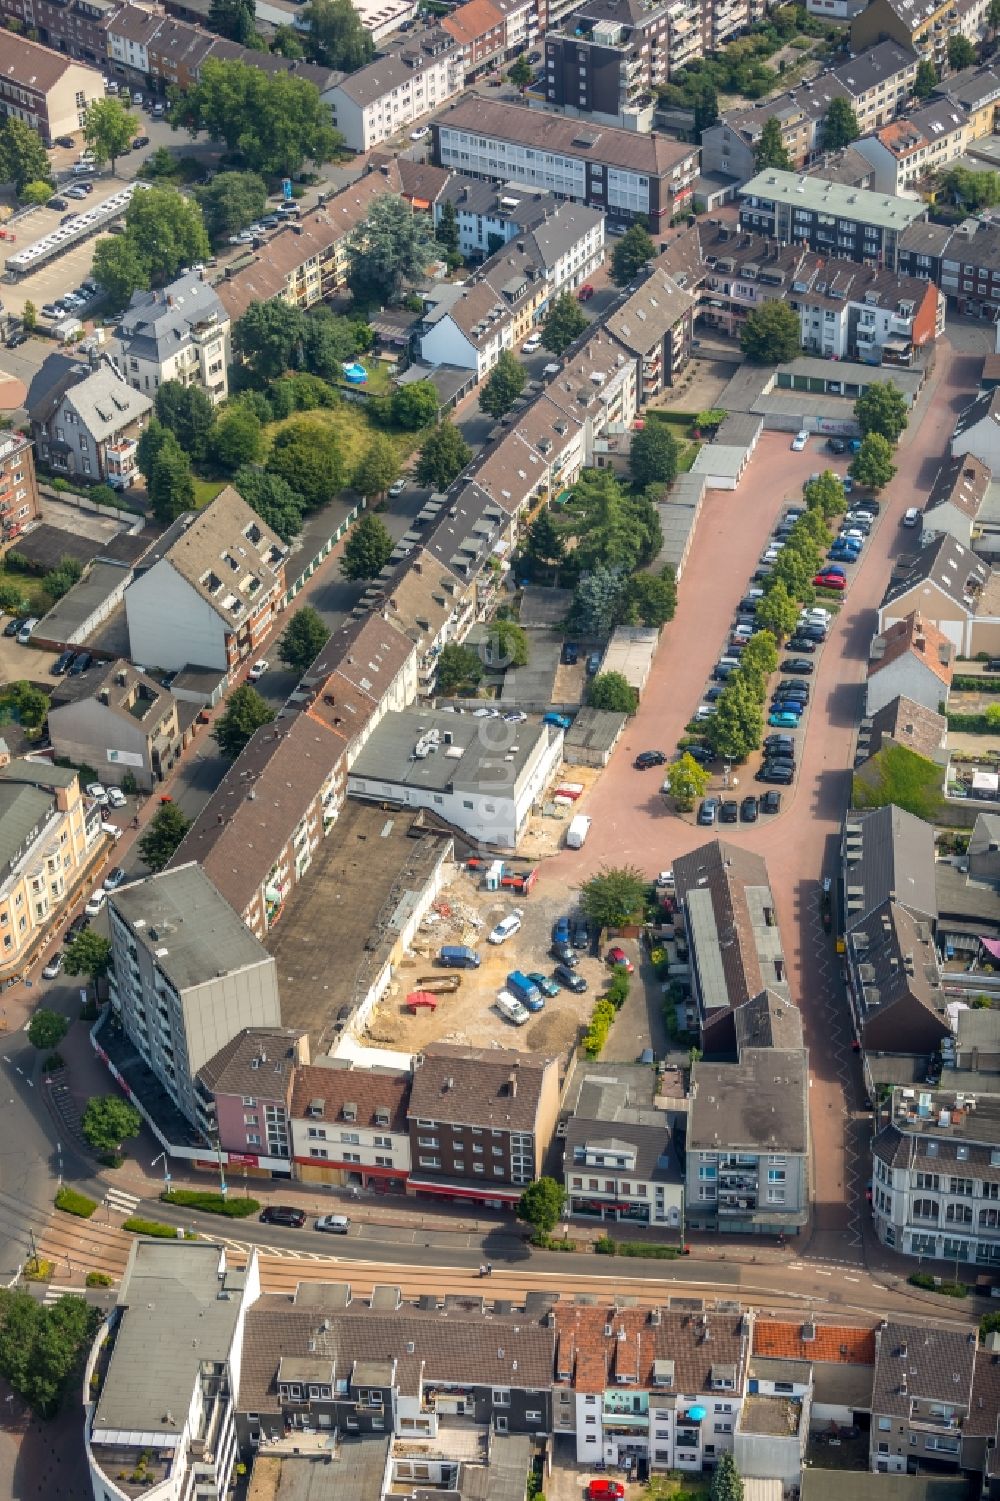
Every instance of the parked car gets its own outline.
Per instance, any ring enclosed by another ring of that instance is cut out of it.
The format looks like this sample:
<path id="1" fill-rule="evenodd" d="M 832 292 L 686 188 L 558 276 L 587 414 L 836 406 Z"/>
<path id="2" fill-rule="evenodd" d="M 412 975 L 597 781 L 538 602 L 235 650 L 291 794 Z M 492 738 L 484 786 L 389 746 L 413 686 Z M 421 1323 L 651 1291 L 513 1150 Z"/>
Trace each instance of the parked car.
<path id="1" fill-rule="evenodd" d="M 815 653 L 817 649 L 817 643 L 807 637 L 795 634 L 789 641 L 788 644 L 789 649 L 798 652 Z"/>
<path id="2" fill-rule="evenodd" d="M 568 641 L 563 644 L 561 655 L 561 660 L 564 665 L 576 665 L 579 654 L 578 644 Z"/>
<path id="3" fill-rule="evenodd" d="M 394 498 L 401 494 L 405 488 L 406 484 L 406 479 L 397 479 L 389 488 L 387 492 L 389 496 Z"/>
<path id="4" fill-rule="evenodd" d="M 98 780 L 85 786 L 85 794 L 102 806 L 106 805 L 108 801 L 108 792 Z"/>
<path id="5" fill-rule="evenodd" d="M 60 654 L 50 668 L 50 674 L 54 676 L 61 676 L 66 673 L 73 659 L 74 653 L 70 649 Z"/>
<path id="6" fill-rule="evenodd" d="M 695 762 L 702 766 L 710 765 L 715 759 L 715 753 L 708 747 L 696 744 L 686 746 L 680 754 L 689 754 Z"/>
<path id="7" fill-rule="evenodd" d="M 133 150 L 139 150 L 144 148 L 150 144 L 150 137 L 141 134 L 132 139 L 131 146 Z"/>
<path id="8" fill-rule="evenodd" d="M 570 968 L 576 968 L 579 958 L 570 944 L 553 942 L 550 946 L 549 953 L 557 962 L 565 965 Z"/>
<path id="9" fill-rule="evenodd" d="M 567 944 L 571 942 L 570 921 L 569 916 L 563 915 L 555 920 L 552 927 L 551 941 L 555 944 Z"/>
<path id="10" fill-rule="evenodd" d="M 576 912 L 572 920 L 572 943 L 575 948 L 584 951 L 589 950 L 591 942 L 590 920 L 583 912 Z"/>
<path id="11" fill-rule="evenodd" d="M 847 452 L 848 442 L 842 437 L 832 436 L 827 439 L 826 446 L 829 451 L 834 454 L 841 455 Z"/>
<path id="12" fill-rule="evenodd" d="M 511 724 L 522 724 L 526 722 L 528 718 L 527 714 L 519 710 L 512 710 L 504 713 L 502 716 L 503 722 Z"/>
<path id="13" fill-rule="evenodd" d="M 704 826 L 714 825 L 718 811 L 718 800 L 712 797 L 702 799 L 697 818 L 698 824 Z"/>
<path id="14" fill-rule="evenodd" d="M 536 352 L 541 346 L 541 335 L 538 333 L 533 333 L 525 341 L 522 347 L 522 354 L 531 354 Z"/>
<path id="15" fill-rule="evenodd" d="M 721 803 L 719 814 L 719 823 L 734 823 L 738 822 L 738 804 L 736 800 L 730 799 L 724 799 Z"/>
<path id="16" fill-rule="evenodd" d="M 789 735 L 773 734 L 765 737 L 763 744 L 765 755 L 779 751 L 794 753 L 796 741 Z"/>
<path id="17" fill-rule="evenodd" d="M 12 332 L 5 342 L 5 347 L 10 350 L 17 349 L 27 342 L 29 338 L 29 334 L 22 329 Z"/>
<path id="18" fill-rule="evenodd" d="M 795 675 L 809 675 L 813 673 L 815 668 L 814 662 L 807 658 L 792 657 L 782 662 L 780 671 Z"/>
<path id="19" fill-rule="evenodd" d="M 644 770 L 665 764 L 667 759 L 666 755 L 662 751 L 656 750 L 640 752 L 634 760 L 634 769 Z"/>
<path id="20" fill-rule="evenodd" d="M 786 709 L 771 712 L 768 718 L 768 724 L 773 727 L 788 728 L 797 728 L 800 718 L 799 714 Z"/>
<path id="21" fill-rule="evenodd" d="M 114 808 L 123 808 L 127 806 L 127 798 L 124 792 L 118 787 L 111 787 L 107 789 L 108 804 Z"/>
<path id="22" fill-rule="evenodd" d="M 69 669 L 69 676 L 79 676 L 85 674 L 92 665 L 93 659 L 90 653 L 85 650 L 76 654 Z"/>
<path id="23" fill-rule="evenodd" d="M 909 528 L 915 528 L 920 524 L 921 518 L 921 513 L 918 507 L 909 507 L 905 511 L 901 521 L 902 526 Z"/>
<path id="24" fill-rule="evenodd" d="M 588 676 L 596 676 L 599 672 L 602 656 L 601 652 L 595 651 L 588 656 L 586 667 L 586 672 Z"/>
<path id="25" fill-rule="evenodd" d="M 105 892 L 110 892 L 115 890 L 124 883 L 127 878 L 125 870 L 119 866 L 111 869 L 105 877 L 103 884 L 103 888 Z"/>
<path id="26" fill-rule="evenodd" d="M 782 785 L 791 785 L 794 780 L 794 770 L 785 764 L 779 763 L 766 763 L 757 771 L 755 779 L 764 783 L 776 783 Z"/>
<path id="27" fill-rule="evenodd" d="M 763 814 L 776 814 L 780 811 L 781 805 L 781 792 L 774 790 L 770 790 L 763 794 L 760 800 L 760 809 Z"/>
<path id="28" fill-rule="evenodd" d="M 272 1224 L 294 1228 L 301 1228 L 306 1223 L 306 1213 L 301 1209 L 291 1205 L 267 1205 L 262 1211 L 259 1217 L 261 1223 Z"/>
<path id="29" fill-rule="evenodd" d="M 552 979 L 537 970 L 527 973 L 527 979 L 534 984 L 544 997 L 551 998 L 559 993 L 560 986 Z"/>
<path id="30" fill-rule="evenodd" d="M 809 433 L 805 430 L 801 430 L 796 434 L 791 443 L 791 450 L 798 452 L 803 451 L 807 445 L 809 437 Z"/>
<path id="31" fill-rule="evenodd" d="M 42 316 L 49 320 L 57 321 L 63 317 L 65 312 L 61 303 L 43 303 L 41 310 Z"/>
<path id="32" fill-rule="evenodd" d="M 565 731 L 571 728 L 572 720 L 567 716 L 551 711 L 542 716 L 542 723 L 552 725 Z"/>
<path id="33" fill-rule="evenodd" d="M 506 990 L 500 990 L 496 998 L 496 1006 L 503 1016 L 516 1025 L 525 1025 L 530 1018 L 530 1014 L 525 1006 Z"/>
<path id="34" fill-rule="evenodd" d="M 740 813 L 742 821 L 753 822 L 758 820 L 759 806 L 757 797 L 752 795 L 747 795 L 743 799 L 740 805 Z"/>
<path id="35" fill-rule="evenodd" d="M 427 125 L 422 125 L 410 132 L 410 139 L 416 142 L 422 141 L 430 135 L 430 129 Z"/>
<path id="36" fill-rule="evenodd" d="M 843 592 L 846 588 L 846 579 L 841 575 L 822 571 L 813 577 L 813 586 L 829 589 L 838 592 Z"/>
<path id="37" fill-rule="evenodd" d="M 625 1486 L 620 1482 L 612 1478 L 600 1477 L 592 1480 L 588 1484 L 586 1493 L 587 1501 L 624 1501 L 625 1493 Z"/>
<path id="38" fill-rule="evenodd" d="M 621 946 L 616 945 L 609 949 L 605 957 L 605 962 L 611 967 L 624 969 L 626 973 L 630 974 L 634 973 L 634 964 Z"/>
<path id="39" fill-rule="evenodd" d="M 557 964 L 553 971 L 553 980 L 558 982 L 558 985 L 574 993 L 584 993 L 588 988 L 588 983 L 586 979 L 570 967 L 563 964 Z"/>
<path id="40" fill-rule="evenodd" d="M 91 895 L 84 908 L 85 914 L 89 917 L 97 916 L 101 911 L 107 899 L 107 892 L 102 888 L 97 888 Z"/>
<path id="41" fill-rule="evenodd" d="M 84 913 L 80 913 L 72 920 L 67 929 L 65 937 L 65 941 L 69 943 L 90 926 L 90 918 Z"/>
<path id="42" fill-rule="evenodd" d="M 349 1231 L 350 1220 L 347 1216 L 335 1214 L 319 1216 L 314 1223 L 314 1228 L 318 1231 L 326 1233 L 347 1235 Z"/>
<path id="43" fill-rule="evenodd" d="M 62 952 L 58 952 L 48 962 L 45 966 L 42 971 L 43 978 L 50 980 L 56 978 L 62 967 L 64 957 Z"/>
<path id="44" fill-rule="evenodd" d="M 523 915 L 523 909 L 514 909 L 510 914 L 497 923 L 488 936 L 488 940 L 491 944 L 498 945 L 503 943 L 517 932 L 521 926 Z"/>
<path id="45" fill-rule="evenodd" d="M 576 295 L 579 302 L 585 302 L 591 299 L 594 295 L 594 289 L 592 285 L 583 283 L 577 291 Z"/>

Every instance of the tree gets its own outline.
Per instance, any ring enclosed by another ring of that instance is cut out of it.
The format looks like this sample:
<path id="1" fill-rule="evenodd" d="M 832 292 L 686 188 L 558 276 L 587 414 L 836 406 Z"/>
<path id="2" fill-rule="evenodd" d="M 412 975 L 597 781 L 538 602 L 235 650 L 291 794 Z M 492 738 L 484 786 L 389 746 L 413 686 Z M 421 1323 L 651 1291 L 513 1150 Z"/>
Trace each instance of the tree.
<path id="1" fill-rule="evenodd" d="M 711 780 L 711 773 L 695 761 L 691 755 L 685 752 L 680 758 L 669 766 L 666 779 L 670 795 L 675 801 L 678 811 L 689 811 L 697 800 L 705 795 Z"/>
<path id="2" fill-rule="evenodd" d="M 118 157 L 128 150 L 137 128 L 137 119 L 126 107 L 120 97 L 108 97 L 94 100 L 87 106 L 84 119 L 84 137 L 98 165 L 110 160 L 113 175 Z"/>
<path id="3" fill-rule="evenodd" d="M 232 483 L 242 497 L 268 526 L 286 543 L 292 542 L 302 530 L 304 504 L 302 499 L 284 479 L 252 466 L 243 466 L 233 477 Z"/>
<path id="4" fill-rule="evenodd" d="M 565 561 L 566 551 L 564 542 L 549 509 L 542 509 L 528 528 L 524 545 L 524 560 L 527 564 L 532 578 L 537 581 L 557 582 L 560 568 Z"/>
<path id="5" fill-rule="evenodd" d="M 754 749 L 760 745 L 763 734 L 763 713 L 761 701 L 749 684 L 736 678 L 726 684 L 716 704 L 716 714 L 707 722 L 706 735 L 717 754 L 731 761 L 742 761 Z"/>
<path id="6" fill-rule="evenodd" d="M 676 610 L 677 592 L 674 570 L 666 564 L 658 575 L 642 571 L 632 576 L 625 587 L 623 623 L 658 628 L 672 619 Z"/>
<path id="7" fill-rule="evenodd" d="M 349 73 L 354 72 L 372 60 L 375 51 L 371 35 L 364 27 L 358 13 L 349 0 L 313 0 L 301 14 L 309 31 L 310 48 L 314 60 L 329 67 Z"/>
<path id="8" fill-rule="evenodd" d="M 529 659 L 529 639 L 526 631 L 513 620 L 496 619 L 489 624 L 482 650 L 485 665 L 494 671 L 508 668 L 525 666 Z"/>
<path id="9" fill-rule="evenodd" d="M 154 186 L 143 192 L 135 193 L 129 203 L 125 216 L 126 238 L 135 245 L 145 259 L 150 279 L 155 282 L 166 282 L 175 278 L 181 268 L 209 259 L 210 248 L 200 208 L 196 202 L 171 186 Z"/>
<path id="10" fill-rule="evenodd" d="M 565 1190 L 559 1182 L 550 1177 L 542 1177 L 531 1182 L 522 1194 L 518 1204 L 517 1217 L 530 1225 L 537 1237 L 549 1236 L 561 1218 L 565 1202 Z"/>
<path id="11" fill-rule="evenodd" d="M 359 325 L 345 317 L 334 315 L 327 307 L 316 307 L 304 320 L 300 359 L 305 370 L 327 381 L 339 381 L 342 377 L 342 366 L 351 361 L 366 347 L 359 341 Z"/>
<path id="12" fill-rule="evenodd" d="M 710 1491 L 710 1501 L 743 1501 L 744 1489 L 742 1480 L 737 1470 L 733 1454 L 728 1451 L 722 1451 L 713 1473 Z"/>
<path id="13" fill-rule="evenodd" d="M 139 470 L 148 479 L 157 455 L 169 436 L 169 432 L 158 419 L 154 413 L 138 441 L 136 458 Z"/>
<path id="14" fill-rule="evenodd" d="M 701 86 L 694 100 L 694 130 L 700 142 L 703 132 L 713 126 L 718 121 L 718 96 L 716 90 L 707 80 Z"/>
<path id="15" fill-rule="evenodd" d="M 768 169 L 792 170 L 791 158 L 783 142 L 780 123 L 776 116 L 772 116 L 767 119 L 754 149 L 754 164 L 757 171 Z"/>
<path id="16" fill-rule="evenodd" d="M 882 382 L 873 382 L 857 399 L 854 405 L 854 412 L 863 438 L 871 433 L 881 434 L 891 445 L 895 445 L 908 424 L 908 414 L 906 402 L 899 389 L 890 378 Z"/>
<path id="17" fill-rule="evenodd" d="M 991 0 L 987 12 L 987 24 L 989 32 L 995 35 L 1000 28 L 1000 0 Z"/>
<path id="18" fill-rule="evenodd" d="M 607 928 L 620 927 L 643 911 L 647 884 L 639 869 L 631 864 L 621 867 L 604 866 L 581 887 L 580 902 L 583 911 L 600 933 Z"/>
<path id="19" fill-rule="evenodd" d="M 786 302 L 771 300 L 750 312 L 741 330 L 740 342 L 743 352 L 753 364 L 774 364 L 790 361 L 800 353 L 801 329 L 799 316 Z"/>
<path id="20" fill-rule="evenodd" d="M 524 89 L 530 84 L 533 76 L 532 68 L 525 54 L 521 53 L 517 57 L 508 72 L 508 81 L 519 89 Z"/>
<path id="21" fill-rule="evenodd" d="M 107 973 L 111 963 L 112 950 L 110 941 L 92 929 L 85 929 L 74 937 L 64 950 L 63 969 L 67 976 L 87 975 L 95 983 Z"/>
<path id="22" fill-rule="evenodd" d="M 428 434 L 420 450 L 416 472 L 418 484 L 443 492 L 468 464 L 472 456 L 472 451 L 458 428 L 447 417 Z"/>
<path id="23" fill-rule="evenodd" d="M 352 482 L 355 489 L 364 496 L 380 496 L 385 494 L 398 477 L 399 467 L 395 452 L 389 440 L 382 435 L 375 434 L 355 467 Z"/>
<path id="24" fill-rule="evenodd" d="M 333 126 L 329 107 L 321 102 L 318 89 L 311 81 L 288 72 L 269 73 L 242 61 L 208 61 L 200 68 L 198 85 L 177 96 L 171 115 L 171 123 L 187 127 L 193 136 L 203 129 L 212 140 L 224 141 L 231 152 L 240 154 L 247 169 L 268 176 L 295 176 L 307 160 L 326 161 L 339 149 L 341 138 Z"/>
<path id="25" fill-rule="evenodd" d="M 597 564 L 582 575 L 576 586 L 569 614 L 569 624 L 574 631 L 588 637 L 607 638 L 615 627 L 621 623 L 629 577 L 625 569 Z"/>
<path id="26" fill-rule="evenodd" d="M 473 648 L 449 641 L 443 648 L 438 658 L 437 669 L 437 688 L 439 693 L 451 696 L 460 689 L 479 684 L 484 674 L 484 665 L 479 655 Z"/>
<path id="27" fill-rule="evenodd" d="M 24 730 L 39 730 L 47 717 L 50 701 L 46 694 L 26 680 L 20 680 L 4 685 L 4 695 L 8 706 L 16 709 L 18 721 Z M 61 569 L 53 570 L 46 574 L 43 581 L 46 592 L 54 599 L 60 598 L 82 574 L 81 565 L 74 559 L 64 560 L 65 572 Z M 54 587 L 53 582 L 57 577 L 60 581 L 60 587 Z M 71 580 L 62 588 L 62 579 Z"/>
<path id="28" fill-rule="evenodd" d="M 106 235 L 97 239 L 94 249 L 92 275 L 115 308 L 119 311 L 126 306 L 136 290 L 149 288 L 150 276 L 148 262 L 133 239 L 127 235 L 112 236 Z"/>
<path id="29" fill-rule="evenodd" d="M 850 466 L 849 472 L 856 483 L 878 491 L 890 482 L 896 472 L 896 468 L 892 461 L 892 448 L 888 440 L 879 433 L 872 432 L 863 439 L 860 450 L 855 456 Z"/>
<path id="30" fill-rule="evenodd" d="M 195 462 L 204 458 L 210 433 L 216 418 L 215 408 L 203 388 L 196 384 L 186 386 L 176 380 L 167 380 L 157 390 L 154 406 L 157 418 L 162 425 L 173 433 L 184 452 Z"/>
<path id="31" fill-rule="evenodd" d="M 160 806 L 138 843 L 139 854 L 143 861 L 154 874 L 165 868 L 191 826 L 191 822 L 176 804 L 171 802 Z"/>
<path id="32" fill-rule="evenodd" d="M 954 35 L 948 38 L 947 47 L 947 56 L 949 68 L 955 71 L 961 71 L 974 66 L 976 62 L 976 51 L 974 45 L 967 37 L 960 35 Z"/>
<path id="33" fill-rule="evenodd" d="M 292 670 L 300 674 L 310 666 L 323 648 L 330 636 L 330 632 L 317 611 L 311 606 L 306 605 L 298 609 L 292 616 L 279 641 L 278 654 L 281 661 Z"/>
<path id="34" fill-rule="evenodd" d="M 272 51 L 290 60 L 304 60 L 306 55 L 305 48 L 294 26 L 282 24 L 275 27 L 272 43 Z"/>
<path id="35" fill-rule="evenodd" d="M 227 473 L 231 473 L 243 466 L 254 463 L 260 455 L 263 444 L 263 432 L 261 422 L 254 412 L 241 404 L 234 404 L 219 417 L 209 436 L 208 452 L 214 464 Z"/>
<path id="36" fill-rule="evenodd" d="M 479 404 L 482 411 L 498 419 L 508 412 L 523 390 L 527 379 L 525 370 L 512 353 L 505 349 L 501 353 L 480 393 Z"/>
<path id="37" fill-rule="evenodd" d="M 348 284 L 358 303 L 396 304 L 402 300 L 406 286 L 420 280 L 433 258 L 433 237 L 426 215 L 415 212 L 406 200 L 396 194 L 385 194 L 372 202 L 358 232 L 352 235 L 348 247 Z"/>
<path id="38" fill-rule="evenodd" d="M 940 174 L 937 180 L 938 196 L 941 201 L 952 203 L 968 212 L 975 212 L 994 205 L 1000 200 L 1000 174 L 994 171 L 978 171 L 956 166 Z"/>
<path id="39" fill-rule="evenodd" d="M 632 225 L 625 234 L 617 240 L 612 255 L 612 278 L 617 285 L 624 286 L 631 282 L 637 274 L 655 256 L 655 247 L 644 225 L 637 222 Z"/>
<path id="40" fill-rule="evenodd" d="M 58 1047 L 69 1029 L 69 1023 L 66 1017 L 59 1013 L 45 1008 L 39 1008 L 33 1013 L 27 1029 L 28 1040 L 35 1049 L 51 1051 Z"/>
<path id="41" fill-rule="evenodd" d="M 201 208 L 207 233 L 213 241 L 222 240 L 256 221 L 266 212 L 267 188 L 264 178 L 253 172 L 224 171 L 217 174 L 211 182 L 194 190 L 195 197 Z"/>
<path id="42" fill-rule="evenodd" d="M 25 332 L 31 333 L 37 328 L 37 309 L 35 304 L 30 299 L 25 301 L 22 312 L 22 325 Z"/>
<path id="43" fill-rule="evenodd" d="M 80 1123 L 82 1132 L 89 1145 L 100 1155 L 117 1158 L 125 1141 L 139 1135 L 142 1125 L 142 1118 L 134 1106 L 115 1096 L 98 1096 L 89 1099 L 84 1109 Z"/>
<path id="44" fill-rule="evenodd" d="M 633 715 L 638 707 L 638 695 L 620 672 L 605 672 L 594 677 L 590 683 L 587 695 L 588 707 Z"/>
<path id="45" fill-rule="evenodd" d="M 922 100 L 933 94 L 938 82 L 937 70 L 932 62 L 927 59 L 922 59 L 918 64 L 913 86 L 913 93 L 916 98 Z"/>
<path id="46" fill-rule="evenodd" d="M 329 427 L 314 418 L 300 417 L 292 420 L 275 435 L 267 465 L 268 471 L 284 479 L 301 494 L 307 508 L 316 508 L 328 502 L 345 482 L 344 467 L 339 443 L 335 434 Z"/>
<path id="47" fill-rule="evenodd" d="M 274 712 L 255 688 L 247 684 L 241 684 L 230 695 L 224 712 L 217 720 L 212 734 L 224 756 L 230 760 L 235 760 L 258 729 L 274 721 Z"/>
<path id="48" fill-rule="evenodd" d="M 841 479 L 834 471 L 826 470 L 817 479 L 809 481 L 803 489 L 807 507 L 811 510 L 817 510 L 822 517 L 828 520 L 842 513 L 845 508 L 845 495 Z"/>
<path id="49" fill-rule="evenodd" d="M 166 431 L 145 480 L 151 510 L 156 519 L 167 524 L 193 506 L 195 495 L 190 461 L 171 431 Z"/>
<path id="50" fill-rule="evenodd" d="M 245 361 L 253 373 L 263 381 L 273 380 L 298 363 L 299 356 L 305 331 L 305 316 L 301 309 L 277 297 L 264 301 L 253 302 L 232 328 L 232 344 L 234 353 Z"/>
<path id="51" fill-rule="evenodd" d="M 434 231 L 434 238 L 445 254 L 449 269 L 455 269 L 462 264 L 463 260 L 460 248 L 460 231 L 454 203 L 449 199 L 442 205 L 441 214 Z"/>
<path id="52" fill-rule="evenodd" d="M 0 125 L 0 181 L 14 183 L 16 194 L 21 198 L 27 184 L 35 182 L 51 183 L 51 169 L 48 157 L 39 134 L 30 126 L 13 116 L 7 116 Z"/>
<path id="53" fill-rule="evenodd" d="M 83 1297 L 63 1294 L 52 1305 L 44 1306 L 25 1290 L 14 1291 L 4 1288 L 0 1294 L 0 1370 L 14 1388 L 31 1406 L 39 1417 L 47 1418 L 55 1415 L 65 1394 L 79 1384 L 79 1374 L 85 1351 L 89 1350 L 100 1319 L 99 1310 L 89 1307 Z"/>
<path id="54" fill-rule="evenodd" d="M 39 180 L 27 183 L 21 190 L 19 194 L 20 201 L 31 206 L 39 207 L 45 204 L 52 192 L 52 183 Z"/>
<path id="55" fill-rule="evenodd" d="M 670 484 L 676 478 L 679 455 L 679 444 L 667 425 L 653 420 L 647 420 L 643 428 L 632 435 L 629 459 L 629 467 L 634 485 L 641 490 L 648 486 Z"/>
<path id="56" fill-rule="evenodd" d="M 611 469 L 581 471 L 563 511 L 562 530 L 577 541 L 572 560 L 584 571 L 601 566 L 623 569 L 630 572 L 650 562 L 662 548 L 662 531 L 655 505 L 644 495 L 625 494 Z"/>
<path id="57" fill-rule="evenodd" d="M 768 630 L 761 630 L 756 632 L 748 642 L 740 657 L 739 673 L 749 682 L 755 679 L 763 693 L 768 678 L 778 669 L 778 655 L 775 636 Z"/>
<path id="58" fill-rule="evenodd" d="M 340 564 L 342 575 L 353 582 L 376 578 L 387 564 L 394 545 L 390 534 L 380 518 L 369 512 L 361 516 L 349 531 Z"/>
<path id="59" fill-rule="evenodd" d="M 793 634 L 798 620 L 799 608 L 797 601 L 790 593 L 784 583 L 779 580 L 766 593 L 764 598 L 758 601 L 755 619 L 776 640 L 781 640 Z"/>
<path id="60" fill-rule="evenodd" d="M 417 431 L 437 419 L 440 404 L 437 390 L 430 380 L 420 380 L 400 387 L 394 392 L 391 401 L 391 418 L 394 424 L 408 431 Z"/>
<path id="61" fill-rule="evenodd" d="M 252 48 L 257 38 L 255 0 L 211 0 L 206 23 L 210 30 L 244 47 Z"/>
<path id="62" fill-rule="evenodd" d="M 542 326 L 541 337 L 543 346 L 558 357 L 588 327 L 587 319 L 578 300 L 568 292 L 563 292 L 551 305 Z"/>
<path id="63" fill-rule="evenodd" d="M 825 116 L 823 131 L 823 145 L 825 150 L 831 151 L 839 150 L 855 141 L 860 135 L 860 127 L 854 110 L 846 98 L 838 96 L 832 99 Z"/>

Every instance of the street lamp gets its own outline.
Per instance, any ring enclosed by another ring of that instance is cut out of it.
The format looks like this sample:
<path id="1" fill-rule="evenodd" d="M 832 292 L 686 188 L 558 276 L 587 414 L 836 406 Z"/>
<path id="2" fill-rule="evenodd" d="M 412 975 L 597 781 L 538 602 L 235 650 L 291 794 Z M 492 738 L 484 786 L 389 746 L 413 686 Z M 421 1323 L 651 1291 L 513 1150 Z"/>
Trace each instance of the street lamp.
<path id="1" fill-rule="evenodd" d="M 172 1180 L 172 1177 L 169 1171 L 169 1166 L 166 1152 L 164 1151 L 152 1160 L 151 1164 L 151 1168 L 155 1168 L 158 1162 L 163 1161 L 164 1191 L 169 1191 L 169 1185 Z"/>
<path id="2" fill-rule="evenodd" d="M 217 1133 L 213 1143 L 218 1156 L 218 1161 L 220 1185 L 220 1192 L 223 1198 L 227 1196 L 228 1188 L 225 1177 L 223 1154 L 221 1146 L 221 1139 Z"/>

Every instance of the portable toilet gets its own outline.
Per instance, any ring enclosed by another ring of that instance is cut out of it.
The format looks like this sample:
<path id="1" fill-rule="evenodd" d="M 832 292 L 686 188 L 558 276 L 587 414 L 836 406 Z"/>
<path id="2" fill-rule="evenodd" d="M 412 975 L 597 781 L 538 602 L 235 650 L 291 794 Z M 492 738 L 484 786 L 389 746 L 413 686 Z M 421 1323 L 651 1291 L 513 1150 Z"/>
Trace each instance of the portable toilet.
<path id="1" fill-rule="evenodd" d="M 487 869 L 485 879 L 485 890 L 492 892 L 500 891 L 504 868 L 504 862 L 500 860 L 494 860 Z"/>

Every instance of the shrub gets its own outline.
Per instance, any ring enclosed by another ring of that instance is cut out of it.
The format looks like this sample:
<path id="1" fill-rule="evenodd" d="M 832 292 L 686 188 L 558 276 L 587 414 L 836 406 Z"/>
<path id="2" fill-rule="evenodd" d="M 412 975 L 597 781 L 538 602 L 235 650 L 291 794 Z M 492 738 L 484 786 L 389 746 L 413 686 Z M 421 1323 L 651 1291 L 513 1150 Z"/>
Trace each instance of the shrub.
<path id="1" fill-rule="evenodd" d="M 681 1253 L 678 1248 L 657 1243 L 635 1242 L 620 1242 L 617 1246 L 617 1254 L 628 1257 L 647 1259 L 658 1259 L 665 1260 L 677 1258 Z"/>
<path id="2" fill-rule="evenodd" d="M 57 1072 L 64 1068 L 64 1060 L 59 1052 L 52 1052 L 45 1057 L 42 1066 L 42 1073 L 49 1074 Z"/>
<path id="3" fill-rule="evenodd" d="M 939 1280 L 929 1273 L 915 1272 L 908 1277 L 908 1282 L 913 1286 L 935 1292 L 941 1295 L 959 1299 L 964 1298 L 968 1295 L 969 1290 L 965 1283 Z"/>
<path id="4" fill-rule="evenodd" d="M 197 1190 L 178 1190 L 166 1190 L 159 1195 L 161 1201 L 209 1213 L 231 1218 L 247 1218 L 259 1212 L 261 1207 L 259 1202 L 249 1197 L 239 1198 L 230 1198 L 221 1194 Z"/>
<path id="5" fill-rule="evenodd" d="M 598 1001 L 595 1005 L 589 1026 L 583 1038 L 583 1047 L 587 1057 L 596 1059 L 603 1049 L 616 1014 L 616 1009 L 613 1003 L 606 998 Z"/>
<path id="6" fill-rule="evenodd" d="M 616 1242 L 609 1235 L 603 1235 L 594 1242 L 594 1250 L 596 1254 L 608 1255 L 613 1256 L 617 1254 L 618 1247 Z"/>
<path id="7" fill-rule="evenodd" d="M 123 1225 L 122 1229 L 138 1234 L 157 1238 L 178 1239 L 178 1227 L 167 1225 L 140 1217 L 134 1216 L 126 1220 Z M 192 1240 L 199 1238 L 193 1231 L 184 1231 L 183 1239 Z"/>
<path id="8" fill-rule="evenodd" d="M 88 1288 L 104 1288 L 111 1287 L 114 1282 L 113 1276 L 105 1272 L 97 1270 L 90 1270 L 86 1275 L 85 1283 Z"/>
<path id="9" fill-rule="evenodd" d="M 57 1191 L 55 1198 L 55 1207 L 66 1212 L 81 1218 L 88 1219 L 92 1216 L 98 1206 L 97 1201 L 63 1184 Z"/>
<path id="10" fill-rule="evenodd" d="M 24 1280 L 34 1282 L 47 1282 L 51 1280 L 55 1269 L 52 1261 L 36 1256 L 28 1257 L 24 1264 L 22 1274 Z"/>

